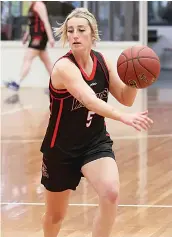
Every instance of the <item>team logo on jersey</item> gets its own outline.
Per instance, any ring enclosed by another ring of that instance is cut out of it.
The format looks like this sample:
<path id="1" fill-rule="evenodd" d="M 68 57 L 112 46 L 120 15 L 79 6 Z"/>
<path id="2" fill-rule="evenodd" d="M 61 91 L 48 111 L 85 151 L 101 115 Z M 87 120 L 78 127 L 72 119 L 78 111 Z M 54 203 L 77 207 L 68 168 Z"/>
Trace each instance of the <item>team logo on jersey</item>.
<path id="1" fill-rule="evenodd" d="M 74 97 L 71 111 L 76 110 L 80 108 L 85 107 L 85 106 L 76 99 Z M 108 91 L 109 93 L 108 88 L 106 88 L 101 92 L 96 94 L 98 98 L 103 100 L 104 99 L 108 98 Z"/>
<path id="2" fill-rule="evenodd" d="M 93 83 L 91 83 L 90 86 L 94 86 L 98 84 L 95 82 Z"/>

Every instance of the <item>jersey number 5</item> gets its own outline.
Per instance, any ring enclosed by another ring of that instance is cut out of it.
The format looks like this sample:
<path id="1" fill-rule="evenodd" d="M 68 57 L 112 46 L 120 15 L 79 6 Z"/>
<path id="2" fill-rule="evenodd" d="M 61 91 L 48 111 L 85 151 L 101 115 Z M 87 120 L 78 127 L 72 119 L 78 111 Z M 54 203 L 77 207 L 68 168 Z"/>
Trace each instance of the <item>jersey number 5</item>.
<path id="1" fill-rule="evenodd" d="M 96 112 L 88 111 L 87 122 L 86 123 L 86 127 L 89 127 L 91 124 L 93 117 L 93 116 L 95 113 Z"/>

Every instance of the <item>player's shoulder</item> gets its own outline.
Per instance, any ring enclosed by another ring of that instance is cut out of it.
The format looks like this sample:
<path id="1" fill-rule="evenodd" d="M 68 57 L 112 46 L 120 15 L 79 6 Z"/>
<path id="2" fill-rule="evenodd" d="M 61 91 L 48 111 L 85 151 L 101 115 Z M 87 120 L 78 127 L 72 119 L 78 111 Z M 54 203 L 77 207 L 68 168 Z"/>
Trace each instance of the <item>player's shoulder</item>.
<path id="1" fill-rule="evenodd" d="M 107 69 L 108 69 L 108 71 L 111 66 L 111 61 L 109 57 L 110 56 L 108 56 L 104 53 L 100 51 L 98 51 L 92 50 L 93 53 L 97 58 L 100 62 L 104 63 Z"/>
<path id="2" fill-rule="evenodd" d="M 68 73 L 70 73 L 71 74 L 76 72 L 77 69 L 77 71 L 79 70 L 73 61 L 69 59 L 71 58 L 64 56 L 60 58 L 55 62 L 52 72 L 52 74 L 56 74 L 56 75 L 58 74 L 62 75 L 67 72 Z"/>
<path id="3" fill-rule="evenodd" d="M 43 3 L 45 2 L 39 1 L 35 1 L 33 4 L 33 9 L 36 11 L 43 10 L 41 9 L 45 10 L 46 8 L 45 4 Z"/>
<path id="4" fill-rule="evenodd" d="M 76 67 L 74 63 L 67 57 L 64 57 L 60 58 L 60 59 L 56 61 L 55 66 L 56 69 L 61 69 L 62 68 L 66 70 L 72 67 Z"/>

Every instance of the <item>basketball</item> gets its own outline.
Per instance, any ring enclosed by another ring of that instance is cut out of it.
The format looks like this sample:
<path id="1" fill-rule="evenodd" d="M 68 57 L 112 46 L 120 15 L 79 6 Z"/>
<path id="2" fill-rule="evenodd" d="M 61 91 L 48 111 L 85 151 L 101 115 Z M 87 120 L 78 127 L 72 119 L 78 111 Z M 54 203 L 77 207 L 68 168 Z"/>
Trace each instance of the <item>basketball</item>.
<path id="1" fill-rule="evenodd" d="M 117 61 L 117 71 L 120 78 L 125 84 L 131 87 L 140 88 L 146 88 L 151 85 L 157 80 L 160 73 L 160 61 L 158 57 L 154 51 L 150 48 L 147 46 L 135 46 L 128 48 L 121 53 Z"/>

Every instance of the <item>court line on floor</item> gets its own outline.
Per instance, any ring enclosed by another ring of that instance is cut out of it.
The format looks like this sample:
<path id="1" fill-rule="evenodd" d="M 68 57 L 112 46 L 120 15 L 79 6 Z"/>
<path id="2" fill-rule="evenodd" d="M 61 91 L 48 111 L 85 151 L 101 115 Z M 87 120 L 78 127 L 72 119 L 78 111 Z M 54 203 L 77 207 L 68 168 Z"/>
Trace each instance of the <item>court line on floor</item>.
<path id="1" fill-rule="evenodd" d="M 21 108 L 17 108 L 12 110 L 5 111 L 0 114 L 1 116 L 9 114 L 11 114 L 22 111 L 23 110 L 31 109 L 34 107 L 31 105 L 27 105 L 29 106 L 25 106 Z"/>
<path id="2" fill-rule="evenodd" d="M 154 135 L 140 136 L 142 135 L 138 136 L 115 136 L 117 137 L 111 136 L 112 139 L 117 140 L 127 140 L 132 139 L 134 140 L 142 138 L 161 138 L 172 137 L 172 134 L 162 134 L 158 135 Z M 23 143 L 27 143 L 42 142 L 42 139 L 1 139 L 1 142 L 6 143 L 14 143 L 18 142 Z"/>
<path id="3" fill-rule="evenodd" d="M 138 204 L 122 204 L 117 206 L 122 207 L 135 207 L 150 208 L 172 208 L 172 205 L 160 205 Z M 31 203 L 25 202 L 27 203 L 21 203 L 7 202 L 3 202 L 1 203 L 0 204 L 3 205 L 21 205 L 30 206 L 28 205 L 35 206 L 42 206 L 46 204 L 44 203 Z M 83 207 L 81 206 L 90 207 L 94 207 L 99 205 L 97 204 L 89 204 L 83 203 L 77 204 L 77 203 L 75 204 L 69 204 L 69 206 L 74 206 Z"/>

